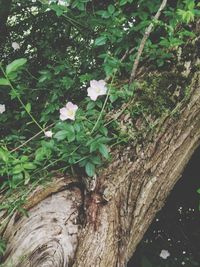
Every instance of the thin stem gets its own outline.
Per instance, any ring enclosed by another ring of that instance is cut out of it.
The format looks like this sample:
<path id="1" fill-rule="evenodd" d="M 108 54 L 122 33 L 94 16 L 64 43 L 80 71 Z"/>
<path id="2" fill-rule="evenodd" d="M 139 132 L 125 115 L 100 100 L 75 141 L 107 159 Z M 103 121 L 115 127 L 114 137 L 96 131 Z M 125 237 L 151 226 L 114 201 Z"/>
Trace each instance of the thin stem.
<path id="1" fill-rule="evenodd" d="M 138 67 L 140 58 L 144 48 L 146 42 L 153 28 L 154 24 L 152 21 L 145 31 L 145 33 L 141 41 L 136 58 L 134 62 L 130 77 L 130 79 L 129 83 L 132 83 L 136 75 L 137 67 Z M 167 0 L 163 0 L 157 12 L 153 18 L 153 21 L 158 19 L 160 16 L 162 11 L 165 7 L 167 3 Z"/>
<path id="2" fill-rule="evenodd" d="M 70 168 L 72 166 L 68 165 L 70 166 L 66 166 L 55 170 L 56 171 L 66 170 Z M 78 163 L 82 161 L 83 160 L 87 159 L 89 156 L 86 156 L 74 162 L 73 165 Z"/>
<path id="3" fill-rule="evenodd" d="M 107 94 L 102 108 L 98 118 L 94 126 L 91 131 L 91 135 L 93 133 L 96 128 L 96 127 L 98 124 L 101 118 L 106 105 L 108 100 L 109 95 L 109 91 L 110 91 L 109 89 Z"/>
<path id="4" fill-rule="evenodd" d="M 52 124 L 46 127 L 42 130 L 40 131 L 36 134 L 27 140 L 23 143 L 17 147 L 10 151 L 10 153 L 12 153 L 16 151 L 27 144 L 28 143 L 32 140 L 34 139 L 49 128 L 53 126 L 55 123 L 52 123 Z"/>
<path id="5" fill-rule="evenodd" d="M 91 135 L 93 133 L 97 126 L 102 116 L 104 110 L 106 106 L 109 96 L 110 88 L 109 89 L 106 96 L 104 103 L 98 118 L 94 126 L 91 131 Z M 116 71 L 115 71 L 112 77 L 112 79 L 110 85 L 111 86 L 112 86 L 116 73 Z"/>
<path id="6" fill-rule="evenodd" d="M 43 170 L 45 170 L 56 163 L 61 161 L 64 159 L 60 158 L 58 159 L 57 159 L 50 163 L 42 169 L 37 171 L 34 173 L 32 174 L 34 175 Z M 77 146 L 69 155 L 69 156 L 73 155 L 73 153 L 77 151 L 81 145 Z M 82 160 L 83 160 L 83 158 L 79 159 Z"/>
<path id="7" fill-rule="evenodd" d="M 38 78 L 37 78 L 30 72 L 26 69 L 26 72 L 34 79 L 38 81 Z"/>
<path id="8" fill-rule="evenodd" d="M 17 98 L 20 103 L 24 109 L 31 118 L 34 123 L 44 132 L 44 130 L 36 120 L 33 116 L 27 109 L 25 105 L 19 96 L 16 90 L 13 86 L 4 70 L 2 66 L 0 64 L 0 68 L 3 74 L 8 81 L 9 81 L 9 85 L 13 91 L 14 91 Z"/>

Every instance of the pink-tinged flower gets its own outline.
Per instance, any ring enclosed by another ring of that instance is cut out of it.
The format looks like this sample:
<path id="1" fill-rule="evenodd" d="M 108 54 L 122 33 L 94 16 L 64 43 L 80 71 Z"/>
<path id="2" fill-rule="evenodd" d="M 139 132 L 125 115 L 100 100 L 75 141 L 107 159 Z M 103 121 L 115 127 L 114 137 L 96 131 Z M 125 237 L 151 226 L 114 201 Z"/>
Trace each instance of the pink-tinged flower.
<path id="1" fill-rule="evenodd" d="M 47 131 L 44 132 L 44 133 L 46 137 L 51 138 L 53 134 L 51 130 Z"/>
<path id="2" fill-rule="evenodd" d="M 53 0 L 49 0 L 49 4 L 56 3 L 56 1 L 58 5 L 67 6 L 65 7 L 69 6 L 69 0 L 57 0 L 59 1 Z"/>
<path id="3" fill-rule="evenodd" d="M 91 99 L 91 100 L 96 101 L 97 97 L 101 95 L 105 95 L 107 91 L 106 82 L 103 80 L 95 81 L 97 80 L 91 80 L 90 83 L 90 87 L 87 89 L 88 95 Z"/>
<path id="4" fill-rule="evenodd" d="M 167 251 L 169 250 L 165 250 L 163 249 L 160 254 L 159 256 L 163 259 L 167 259 L 170 255 L 171 254 Z"/>
<path id="5" fill-rule="evenodd" d="M 69 119 L 71 120 L 75 120 L 75 115 L 78 108 L 79 107 L 71 102 L 68 102 L 65 107 L 60 109 L 60 119 L 63 121 Z"/>
<path id="6" fill-rule="evenodd" d="M 69 6 L 69 2 L 66 0 L 58 0 L 58 4 L 64 6 Z"/>
<path id="7" fill-rule="evenodd" d="M 5 110 L 5 105 L 4 104 L 0 104 L 0 114 L 4 113 L 6 109 Z"/>
<path id="8" fill-rule="evenodd" d="M 15 51 L 16 50 L 20 49 L 20 45 L 16 42 L 14 42 L 12 43 L 12 47 Z"/>

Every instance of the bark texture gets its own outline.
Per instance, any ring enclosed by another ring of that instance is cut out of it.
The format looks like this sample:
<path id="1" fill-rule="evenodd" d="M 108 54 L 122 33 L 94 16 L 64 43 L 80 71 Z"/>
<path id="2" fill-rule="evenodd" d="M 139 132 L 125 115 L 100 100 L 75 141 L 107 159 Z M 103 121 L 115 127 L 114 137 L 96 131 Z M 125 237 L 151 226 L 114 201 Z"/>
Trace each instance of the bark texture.
<path id="1" fill-rule="evenodd" d="M 69 266 L 73 259 L 78 242 L 78 235 L 77 235 L 79 226 L 77 222 L 78 211 L 82 201 L 82 197 L 78 188 L 68 189 L 66 191 L 66 182 L 60 178 L 52 183 L 59 193 L 55 194 L 52 194 L 52 187 L 48 187 L 48 191 L 36 189 L 38 190 L 33 193 L 29 200 L 31 205 L 26 207 L 31 209 L 30 216 L 26 217 L 16 213 L 7 224 L 4 234 L 5 239 L 9 240 L 8 247 L 5 256 L 5 266 L 19 266 L 17 267 L 43 266 L 54 267 Z M 37 196 L 42 196 L 43 201 L 39 204 L 31 207 Z M 51 196 L 46 198 L 47 194 L 45 193 L 51 191 Z"/>
<path id="2" fill-rule="evenodd" d="M 98 231 L 94 232 L 93 227 L 90 223 L 83 229 L 76 256 L 76 260 L 73 266 L 125 266 L 158 210 L 164 205 L 164 201 L 178 179 L 187 163 L 194 151 L 200 143 L 200 77 L 199 74 L 194 78 L 192 86 L 193 90 L 189 102 L 182 106 L 180 118 L 176 119 L 166 116 L 160 124 L 154 137 L 144 146 L 132 147 L 128 147 L 122 151 L 116 152 L 114 161 L 100 177 L 102 186 L 100 190 L 108 201 L 104 206 L 99 205 L 99 224 Z"/>
<path id="3" fill-rule="evenodd" d="M 200 145 L 200 73 L 197 69 L 191 76 L 187 97 L 177 105 L 173 112 L 164 115 L 157 124 L 153 132 L 145 135 L 145 139 L 141 142 L 131 143 L 126 146 L 120 147 L 112 152 L 113 160 L 98 173 L 96 189 L 84 195 L 81 183 L 75 178 L 59 178 L 53 182 L 53 186 L 47 187 L 42 192 L 39 188 L 31 196 L 26 207 L 29 211 L 29 217 L 24 217 L 14 214 L 7 223 L 2 225 L 2 235 L 8 242 L 6 253 L 2 260 L 3 266 L 22 267 L 65 267 L 69 266 L 78 267 L 124 267 L 127 263 L 154 217 L 157 211 L 161 209 L 167 196 L 180 176 L 196 148 Z M 0 221 L 5 220 L 5 215 L 2 211 Z"/>

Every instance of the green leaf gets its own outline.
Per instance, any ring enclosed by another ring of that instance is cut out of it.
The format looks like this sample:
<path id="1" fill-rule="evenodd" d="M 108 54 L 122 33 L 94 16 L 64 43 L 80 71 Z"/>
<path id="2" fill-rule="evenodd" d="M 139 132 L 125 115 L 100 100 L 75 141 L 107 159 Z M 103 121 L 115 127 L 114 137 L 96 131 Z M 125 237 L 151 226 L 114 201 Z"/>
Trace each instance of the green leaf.
<path id="1" fill-rule="evenodd" d="M 86 109 L 88 110 L 92 110 L 95 106 L 95 105 L 94 101 L 90 101 L 87 105 Z"/>
<path id="2" fill-rule="evenodd" d="M 0 78 L 0 85 L 5 85 L 3 86 L 7 85 L 11 85 L 10 84 L 9 80 L 8 80 L 4 78 Z"/>
<path id="3" fill-rule="evenodd" d="M 198 194 L 200 194 L 200 187 L 197 191 Z"/>
<path id="4" fill-rule="evenodd" d="M 85 170 L 88 176 L 92 177 L 93 175 L 94 177 L 95 171 L 95 165 L 89 162 L 85 165 Z"/>
<path id="5" fill-rule="evenodd" d="M 28 103 L 27 104 L 25 107 L 26 110 L 29 114 L 31 110 L 31 105 L 32 104 Z"/>
<path id="6" fill-rule="evenodd" d="M 110 13 L 104 10 L 99 10 L 101 11 L 97 11 L 96 14 L 100 15 L 101 17 L 106 19 L 110 17 L 112 15 Z"/>
<path id="7" fill-rule="evenodd" d="M 25 169 L 31 170 L 36 169 L 36 165 L 30 162 L 26 163 L 24 163 L 23 166 L 24 170 Z"/>
<path id="8" fill-rule="evenodd" d="M 192 11 L 193 11 L 194 7 L 195 9 L 195 4 L 194 0 L 190 1 L 188 3 L 188 9 Z"/>
<path id="9" fill-rule="evenodd" d="M 106 43 L 107 37 L 105 36 L 102 36 L 98 37 L 95 41 L 95 45 L 98 46 L 104 45 Z"/>
<path id="10" fill-rule="evenodd" d="M 51 7 L 50 8 L 55 11 L 57 16 L 59 17 L 63 15 L 65 11 L 65 7 L 57 5 L 58 4 L 53 4 L 49 6 Z"/>
<path id="11" fill-rule="evenodd" d="M 21 173 L 24 169 L 22 165 L 19 164 L 15 166 L 14 167 L 12 170 L 12 174 L 17 174 Z"/>
<path id="12" fill-rule="evenodd" d="M 4 162 L 8 162 L 9 156 L 9 152 L 6 151 L 1 148 L 0 149 L 0 157 Z"/>
<path id="13" fill-rule="evenodd" d="M 24 177 L 25 179 L 24 184 L 27 185 L 29 183 L 30 179 L 30 174 L 26 171 L 24 171 Z"/>
<path id="14" fill-rule="evenodd" d="M 68 141 L 71 142 L 75 140 L 75 136 L 74 129 L 72 125 L 68 125 L 67 129 L 63 130 L 57 132 L 54 136 L 58 141 L 61 141 L 67 138 Z"/>
<path id="15" fill-rule="evenodd" d="M 106 127 L 103 126 L 99 128 L 99 130 L 103 135 L 107 136 L 108 135 L 108 131 Z"/>
<path id="16" fill-rule="evenodd" d="M 58 141 L 62 141 L 62 140 L 66 139 L 67 135 L 67 134 L 66 130 L 60 130 L 62 131 L 58 131 L 54 136 Z"/>
<path id="17" fill-rule="evenodd" d="M 79 77 L 81 84 L 83 82 L 92 80 L 93 78 L 92 74 L 88 73 L 86 73 L 79 76 Z"/>
<path id="18" fill-rule="evenodd" d="M 101 153 L 104 158 L 108 159 L 109 155 L 109 154 L 108 150 L 106 146 L 107 145 L 101 144 L 100 143 L 98 149 L 100 153 Z"/>
<path id="19" fill-rule="evenodd" d="M 85 9 L 85 4 L 83 3 L 79 3 L 77 6 L 78 9 L 82 11 L 86 10 Z"/>
<path id="20" fill-rule="evenodd" d="M 111 14 L 113 14 L 115 10 L 115 7 L 113 5 L 109 5 L 108 8 L 108 12 Z"/>
<path id="21" fill-rule="evenodd" d="M 48 148 L 43 146 L 39 148 L 38 148 L 35 153 L 35 160 L 37 161 L 41 161 L 46 158 L 50 158 L 49 157 L 51 154 L 51 150 Z"/>
<path id="22" fill-rule="evenodd" d="M 12 177 L 12 188 L 15 189 L 17 184 L 21 181 L 22 181 L 24 177 L 21 171 L 20 173 L 14 174 Z"/>
<path id="23" fill-rule="evenodd" d="M 100 165 L 102 163 L 100 157 L 98 156 L 94 157 L 91 158 L 92 163 L 94 163 L 96 165 Z"/>
<path id="24" fill-rule="evenodd" d="M 88 141 L 86 145 L 89 145 L 90 147 L 90 153 L 96 151 L 99 147 L 100 143 L 99 145 L 98 140 L 94 140 L 96 141 L 91 141 L 91 143 L 89 142 Z"/>
<path id="25" fill-rule="evenodd" d="M 74 127 L 71 125 L 70 124 L 67 130 L 67 138 L 69 142 L 73 142 L 75 140 L 75 136 Z"/>
<path id="26" fill-rule="evenodd" d="M 23 155 L 20 160 L 22 162 L 27 162 L 29 158 L 28 157 L 28 156 Z"/>
<path id="27" fill-rule="evenodd" d="M 19 58 L 21 59 L 17 59 L 12 62 L 8 65 L 7 64 L 6 70 L 6 74 L 9 75 L 11 73 L 16 71 L 25 64 L 26 64 L 27 60 L 26 58 Z"/>
<path id="28" fill-rule="evenodd" d="M 120 6 L 124 5 L 129 1 L 126 0 L 120 0 Z"/>

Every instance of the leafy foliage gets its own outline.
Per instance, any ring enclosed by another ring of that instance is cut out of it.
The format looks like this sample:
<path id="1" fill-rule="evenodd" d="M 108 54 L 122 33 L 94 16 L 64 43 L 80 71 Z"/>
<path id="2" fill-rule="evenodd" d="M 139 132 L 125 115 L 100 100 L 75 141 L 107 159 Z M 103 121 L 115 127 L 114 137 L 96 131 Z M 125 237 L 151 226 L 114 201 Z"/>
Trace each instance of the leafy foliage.
<path id="1" fill-rule="evenodd" d="M 2 50 L 0 81 L 1 104 L 6 105 L 6 111 L 0 114 L 1 131 L 0 168 L 0 175 L 3 181 L 2 187 L 16 188 L 29 183 L 53 170 L 81 173 L 90 176 L 94 176 L 98 169 L 105 161 L 110 159 L 109 150 L 112 145 L 127 141 L 126 137 L 119 139 L 118 124 L 113 120 L 108 120 L 106 116 L 109 112 L 114 113 L 124 102 L 128 102 L 134 96 L 136 84 L 128 85 L 127 81 L 141 40 L 146 28 L 152 21 L 152 17 L 158 9 L 161 1 L 126 0 L 112 1 L 83 0 L 47 1 L 17 1 L 13 0 L 12 7 L 8 21 L 8 27 Z M 199 7 L 194 0 L 170 1 L 160 20 L 154 21 L 154 30 L 147 42 L 141 60 L 144 65 L 150 65 L 154 68 L 169 68 L 174 58 L 174 51 L 188 40 L 194 38 L 193 23 L 195 17 L 200 15 Z M 98 97 L 97 101 L 92 101 L 87 95 L 87 89 L 91 80 L 101 80 L 107 78 L 107 95 Z M 59 111 L 67 101 L 76 103 L 78 107 L 75 120 L 60 121 L 59 116 Z M 52 132 L 52 138 L 46 135 L 47 130 Z M 143 106 L 139 111 L 133 109 L 132 114 L 141 112 Z M 118 84 L 120 80 L 124 80 L 123 85 Z"/>

